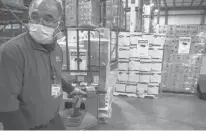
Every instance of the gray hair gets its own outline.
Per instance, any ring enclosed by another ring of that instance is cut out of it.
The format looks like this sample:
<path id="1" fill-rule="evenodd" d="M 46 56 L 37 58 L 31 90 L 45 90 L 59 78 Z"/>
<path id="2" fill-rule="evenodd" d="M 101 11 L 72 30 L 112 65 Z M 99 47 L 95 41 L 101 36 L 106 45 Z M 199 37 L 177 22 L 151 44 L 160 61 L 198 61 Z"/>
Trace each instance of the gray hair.
<path id="1" fill-rule="evenodd" d="M 31 14 L 33 9 L 37 7 L 36 6 L 40 4 L 42 2 L 51 2 L 52 0 L 33 0 L 30 5 L 29 8 L 29 17 Z M 59 11 L 60 15 L 61 19 L 64 13 L 63 3 L 62 0 L 53 0 L 54 3 L 55 2 Z"/>

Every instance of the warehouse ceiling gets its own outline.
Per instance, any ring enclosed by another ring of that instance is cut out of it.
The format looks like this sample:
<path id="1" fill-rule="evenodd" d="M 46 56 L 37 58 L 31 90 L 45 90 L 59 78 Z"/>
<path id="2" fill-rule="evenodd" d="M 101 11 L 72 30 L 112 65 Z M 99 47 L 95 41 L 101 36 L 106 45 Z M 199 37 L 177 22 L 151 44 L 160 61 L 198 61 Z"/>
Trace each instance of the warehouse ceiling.
<path id="1" fill-rule="evenodd" d="M 27 11 L 28 13 L 27 9 L 32 0 L 0 0 L 0 25 L 3 25 L 13 23 L 19 23 L 11 13 L 3 6 L 2 1 L 10 3 L 9 4 L 9 8 L 21 19 L 26 22 L 27 22 L 28 16 Z M 161 10 L 199 10 L 206 9 L 206 0 L 153 0 L 153 4 L 154 3 L 156 7 L 160 7 Z M 150 0 L 143 0 L 145 4 L 146 3 L 149 3 Z"/>
<path id="2" fill-rule="evenodd" d="M 157 5 L 158 7 L 160 2 L 160 6 L 162 10 L 195 10 L 206 9 L 206 0 L 154 0 L 156 5 Z"/>

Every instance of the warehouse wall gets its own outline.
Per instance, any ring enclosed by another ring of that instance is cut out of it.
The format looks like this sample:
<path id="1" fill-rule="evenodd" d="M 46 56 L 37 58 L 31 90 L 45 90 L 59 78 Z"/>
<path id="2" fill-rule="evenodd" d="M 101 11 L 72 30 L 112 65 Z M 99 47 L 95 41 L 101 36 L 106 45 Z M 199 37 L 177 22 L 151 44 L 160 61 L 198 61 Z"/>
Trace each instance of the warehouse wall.
<path id="1" fill-rule="evenodd" d="M 199 15 L 204 13 L 204 11 L 202 10 L 195 10 L 197 11 L 191 10 L 184 10 L 182 11 L 169 11 L 168 14 L 169 14 L 168 21 L 168 25 L 179 24 L 199 24 L 201 23 L 201 19 L 202 15 Z M 160 25 L 164 25 L 165 23 L 165 12 L 161 11 L 160 21 Z M 157 20 L 157 16 L 156 15 L 154 21 L 156 24 Z M 173 16 L 176 14 L 183 14 L 181 15 Z M 186 15 L 188 14 L 189 14 L 191 15 Z M 185 15 L 183 15 L 184 13 Z"/>

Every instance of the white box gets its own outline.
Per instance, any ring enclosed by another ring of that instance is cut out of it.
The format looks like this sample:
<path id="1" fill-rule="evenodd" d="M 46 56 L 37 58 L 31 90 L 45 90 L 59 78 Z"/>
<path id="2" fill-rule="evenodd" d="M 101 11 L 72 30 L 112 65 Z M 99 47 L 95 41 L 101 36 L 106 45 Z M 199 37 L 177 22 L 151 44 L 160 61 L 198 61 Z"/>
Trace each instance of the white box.
<path id="1" fill-rule="evenodd" d="M 139 81 L 139 74 L 140 76 L 139 71 L 129 71 L 129 77 L 128 81 L 130 82 L 134 82 L 138 83 Z"/>
<path id="2" fill-rule="evenodd" d="M 130 45 L 130 58 L 135 58 L 140 57 L 140 55 L 137 49 L 137 44 L 134 44 Z"/>
<path id="3" fill-rule="evenodd" d="M 130 44 L 130 33 L 128 32 L 120 32 L 118 38 L 118 43 L 119 41 L 118 45 L 121 46 L 129 46 Z"/>
<path id="4" fill-rule="evenodd" d="M 153 83 L 161 83 L 161 73 L 157 73 L 153 72 L 151 74 L 151 78 L 150 82 Z"/>
<path id="5" fill-rule="evenodd" d="M 151 73 L 147 72 L 140 72 L 140 81 L 138 82 L 143 83 L 150 83 Z"/>
<path id="6" fill-rule="evenodd" d="M 87 70 L 87 51 L 83 49 L 80 49 L 79 52 L 79 60 L 78 60 L 77 55 L 77 49 L 70 49 L 69 51 L 70 65 L 70 70 L 78 70 L 78 61 L 79 61 L 79 70 Z M 73 75 L 75 75 L 75 73 L 70 73 Z"/>
<path id="7" fill-rule="evenodd" d="M 129 72 L 127 71 L 118 71 L 118 81 L 127 82 L 129 77 Z"/>
<path id="8" fill-rule="evenodd" d="M 119 60 L 118 65 L 118 70 L 128 70 L 129 68 L 129 60 Z"/>
<path id="9" fill-rule="evenodd" d="M 129 65 L 129 70 L 131 71 L 135 71 L 136 69 L 136 71 L 140 69 L 140 59 L 136 58 L 130 58 Z"/>
<path id="10" fill-rule="evenodd" d="M 128 83 L 130 84 L 126 84 L 126 93 L 135 93 L 136 95 L 137 91 L 137 84 L 133 83 Z"/>
<path id="11" fill-rule="evenodd" d="M 160 59 L 152 59 L 151 69 L 152 71 L 156 71 L 161 72 L 162 68 L 162 60 Z"/>
<path id="12" fill-rule="evenodd" d="M 151 52 L 151 57 L 153 58 L 157 58 L 162 59 L 163 57 L 163 48 L 162 47 L 154 46 L 153 45 L 153 50 Z"/>
<path id="13" fill-rule="evenodd" d="M 126 89 L 126 83 L 121 82 L 117 82 L 116 85 L 115 90 L 116 92 L 120 92 L 125 93 Z"/>
<path id="14" fill-rule="evenodd" d="M 129 59 L 130 53 L 131 55 L 130 51 L 130 47 L 119 47 L 118 52 L 118 54 L 119 58 L 128 59 Z"/>
<path id="15" fill-rule="evenodd" d="M 161 35 L 155 35 L 155 40 L 154 38 L 153 44 L 159 46 L 163 47 L 165 43 L 165 36 Z"/>
<path id="16" fill-rule="evenodd" d="M 151 63 L 152 63 L 150 59 L 140 59 L 140 71 L 148 72 L 151 71 Z"/>
<path id="17" fill-rule="evenodd" d="M 158 95 L 159 93 L 159 84 L 155 84 L 151 83 L 148 85 L 148 88 L 147 93 L 150 95 Z"/>
<path id="18" fill-rule="evenodd" d="M 137 86 L 137 93 L 140 95 L 147 93 L 148 88 L 148 84 L 146 84 L 138 83 Z"/>
<path id="19" fill-rule="evenodd" d="M 148 43 L 153 43 L 154 39 L 155 39 L 154 36 L 155 35 L 151 35 L 147 34 L 149 35 L 144 35 L 143 34 L 142 39 L 148 40 L 150 42 Z"/>
<path id="20" fill-rule="evenodd" d="M 142 39 L 142 33 L 137 32 L 137 34 L 135 31 L 134 33 L 130 33 L 130 42 L 132 46 L 133 44 L 136 45 L 138 44 L 138 40 Z"/>

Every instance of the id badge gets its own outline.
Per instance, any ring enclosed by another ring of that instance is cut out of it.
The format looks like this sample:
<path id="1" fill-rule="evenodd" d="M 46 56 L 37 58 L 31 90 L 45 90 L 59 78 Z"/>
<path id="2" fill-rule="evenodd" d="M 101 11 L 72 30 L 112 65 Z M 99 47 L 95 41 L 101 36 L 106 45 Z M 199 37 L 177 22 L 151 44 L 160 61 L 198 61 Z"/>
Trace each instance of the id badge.
<path id="1" fill-rule="evenodd" d="M 52 96 L 55 98 L 59 97 L 61 94 L 61 85 L 59 84 L 52 84 L 51 95 Z"/>

